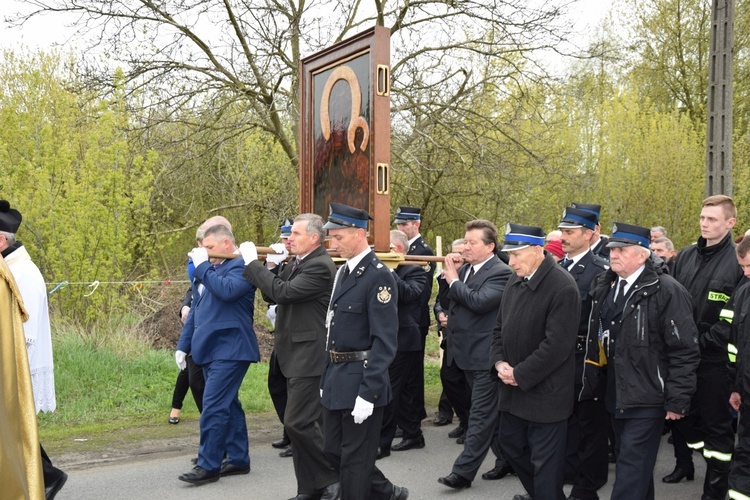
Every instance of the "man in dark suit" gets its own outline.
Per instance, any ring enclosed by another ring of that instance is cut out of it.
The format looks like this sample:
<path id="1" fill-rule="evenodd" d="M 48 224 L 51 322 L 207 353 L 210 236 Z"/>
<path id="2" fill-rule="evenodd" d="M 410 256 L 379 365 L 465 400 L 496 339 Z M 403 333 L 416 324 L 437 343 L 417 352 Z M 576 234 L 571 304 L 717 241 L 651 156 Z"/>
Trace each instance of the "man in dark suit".
<path id="1" fill-rule="evenodd" d="M 543 248 L 545 243 L 544 232 L 538 227 L 508 224 L 503 252 L 508 252 L 515 275 L 508 281 L 492 337 L 491 364 L 500 382 L 500 442 L 504 455 L 515 471 L 531 498 L 564 500 L 563 485 L 567 420 L 573 409 L 574 347 L 579 324 L 581 302 L 574 279 Z"/>
<path id="2" fill-rule="evenodd" d="M 466 223 L 465 244 L 463 254 L 448 254 L 445 258 L 445 270 L 439 282 L 442 308 L 447 312 L 450 333 L 448 349 L 452 350 L 455 364 L 462 370 L 472 391 L 468 427 L 463 450 L 454 463 L 452 471 L 449 475 L 438 479 L 440 483 L 452 488 L 459 489 L 470 487 L 491 445 L 498 459 L 496 466 L 485 479 L 499 479 L 512 471 L 504 462 L 496 440 L 499 416 L 498 411 L 498 380 L 490 374 L 488 357 L 492 330 L 506 283 L 512 272 L 495 254 L 497 246 L 497 229 L 492 222 L 484 220 L 475 220 Z"/>
<path id="3" fill-rule="evenodd" d="M 296 257 L 277 274 L 269 270 L 258 260 L 249 261 L 243 275 L 259 288 L 265 298 L 277 305 L 274 338 L 276 357 L 282 375 L 287 381 L 287 402 L 283 419 L 286 432 L 291 439 L 293 458 L 298 485 L 298 494 L 294 500 L 336 499 L 339 493 L 338 476 L 324 455 L 322 432 L 319 423 L 321 411 L 319 392 L 320 377 L 324 364 L 326 331 L 325 320 L 336 270 L 334 263 L 322 245 L 325 235 L 322 218 L 314 214 L 302 214 L 295 219 L 289 235 L 290 251 Z M 249 248 L 252 257 L 251 243 L 244 243 L 239 246 L 244 258 Z"/>
<path id="4" fill-rule="evenodd" d="M 420 307 L 421 357 L 418 361 L 418 367 L 414 372 L 414 376 L 407 379 L 407 384 L 398 404 L 398 414 L 397 418 L 398 426 L 402 429 L 420 427 L 422 421 L 426 416 L 424 394 L 424 355 L 426 340 L 431 322 L 431 314 L 429 302 L 431 298 L 436 264 L 429 262 L 428 269 L 424 271 L 426 281 L 426 285 L 423 289 L 420 300 Z M 434 252 L 424 239 L 420 233 L 421 221 L 421 208 L 401 206 L 397 210 L 394 222 L 399 230 L 406 234 L 408 240 L 407 255 L 416 255 L 435 256 Z M 393 451 L 402 451 L 421 446 L 422 441 L 417 438 L 409 438 L 404 433 L 404 439 L 393 447 Z"/>
<path id="5" fill-rule="evenodd" d="M 559 263 L 575 280 L 581 298 L 581 310 L 575 354 L 574 399 L 573 412 L 568 420 L 567 435 L 566 479 L 574 485 L 568 500 L 598 500 L 597 490 L 607 483 L 608 469 L 608 441 L 609 419 L 602 398 L 589 398 L 578 402 L 582 386 L 582 380 L 589 315 L 591 308 L 590 286 L 595 277 L 609 268 L 607 261 L 593 254 L 589 244 L 597 224 L 596 216 L 589 212 L 569 207 L 565 211 L 558 227 L 562 233 L 561 243 L 565 256 Z"/>
<path id="6" fill-rule="evenodd" d="M 366 211 L 336 203 L 330 203 L 331 212 L 324 228 L 329 230 L 331 245 L 346 261 L 337 274 L 327 316 L 328 335 L 325 364 L 320 386 L 324 428 L 324 450 L 330 462 L 339 473 L 342 499 L 402 500 L 408 498 L 408 490 L 392 484 L 375 465 L 384 408 L 392 397 L 387 369 L 395 357 L 398 342 L 397 289 L 392 274 L 375 255 L 368 245 L 366 232 L 369 215 Z"/>
<path id="7" fill-rule="evenodd" d="M 216 481 L 223 475 L 245 474 L 250 471 L 248 438 L 245 415 L 238 397 L 239 389 L 251 362 L 259 362 L 258 344 L 253 327 L 253 315 L 255 287 L 242 276 L 244 265 L 241 259 L 224 260 L 215 257 L 208 261 L 208 252 L 231 254 L 237 250 L 231 230 L 220 224 L 207 229 L 204 234 L 203 247 L 193 249 L 189 255 L 196 266 L 194 274 L 196 286 L 193 304 L 183 328 L 177 348 L 176 359 L 179 367 L 184 370 L 186 353 L 191 353 L 196 363 L 203 367 L 205 382 L 203 405 L 200 421 L 200 444 L 197 465 L 193 470 L 180 476 L 180 480 L 198 485 Z M 222 464 L 222 458 L 226 453 L 226 461 Z"/>
<path id="8" fill-rule="evenodd" d="M 392 401 L 385 407 L 379 447 L 377 459 L 389 456 L 396 429 L 396 417 L 405 399 L 401 397 L 409 382 L 416 377 L 416 372 L 422 365 L 418 362 L 422 358 L 422 338 L 420 330 L 420 297 L 426 284 L 426 276 L 424 270 L 418 265 L 398 266 L 394 272 L 398 293 L 398 346 L 396 355 L 388 370 L 393 397 Z M 418 423 L 414 426 L 410 419 L 402 422 L 403 442 L 411 443 L 408 447 L 402 447 L 401 450 L 424 447 L 424 438 Z M 390 232 L 391 248 L 395 253 L 404 254 L 408 246 L 406 234 L 397 230 Z"/>

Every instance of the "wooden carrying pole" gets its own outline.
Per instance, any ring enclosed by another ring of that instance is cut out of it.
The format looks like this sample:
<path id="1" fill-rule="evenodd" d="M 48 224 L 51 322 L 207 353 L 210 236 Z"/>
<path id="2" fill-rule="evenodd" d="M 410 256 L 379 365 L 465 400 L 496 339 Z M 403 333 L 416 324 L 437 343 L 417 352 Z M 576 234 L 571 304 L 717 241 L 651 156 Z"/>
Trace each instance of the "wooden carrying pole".
<path id="1" fill-rule="evenodd" d="M 397 266 L 410 265 L 416 265 L 425 266 L 432 262 L 443 262 L 443 258 L 434 256 L 419 256 L 403 255 L 403 260 L 398 262 Z M 267 254 L 278 254 L 271 247 L 256 247 L 259 260 L 265 260 Z M 212 252 L 208 252 L 208 258 L 232 259 L 242 256 L 238 253 L 234 254 L 229 254 Z M 340 254 L 337 252 L 329 250 L 328 253 L 333 258 L 340 258 Z"/>

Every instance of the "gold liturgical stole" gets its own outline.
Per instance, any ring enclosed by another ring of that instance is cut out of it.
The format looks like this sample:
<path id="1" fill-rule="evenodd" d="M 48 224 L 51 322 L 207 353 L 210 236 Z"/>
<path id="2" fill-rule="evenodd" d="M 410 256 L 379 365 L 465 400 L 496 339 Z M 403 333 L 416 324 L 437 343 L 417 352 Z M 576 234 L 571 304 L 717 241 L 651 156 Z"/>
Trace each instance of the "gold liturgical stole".
<path id="1" fill-rule="evenodd" d="M 28 317 L 16 284 L 4 259 L 0 256 L 0 499 L 19 499 L 42 500 L 45 496 L 37 423 L 23 327 L 23 323 Z"/>

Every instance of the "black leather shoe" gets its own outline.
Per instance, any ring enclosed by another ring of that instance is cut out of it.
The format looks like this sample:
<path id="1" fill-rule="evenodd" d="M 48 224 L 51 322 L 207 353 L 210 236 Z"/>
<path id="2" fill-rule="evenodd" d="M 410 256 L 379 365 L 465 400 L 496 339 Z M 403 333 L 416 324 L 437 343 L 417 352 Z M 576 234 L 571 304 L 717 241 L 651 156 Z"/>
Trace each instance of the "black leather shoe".
<path id="1" fill-rule="evenodd" d="M 389 500 L 404 500 L 408 499 L 409 493 L 408 489 L 405 487 L 400 487 L 395 485 L 393 486 L 394 490 Z"/>
<path id="2" fill-rule="evenodd" d="M 498 480 L 510 474 L 514 474 L 512 467 L 508 465 L 502 466 L 497 466 L 489 471 L 482 474 L 482 480 Z"/>
<path id="3" fill-rule="evenodd" d="M 465 436 L 466 435 L 462 436 L 457 439 L 456 438 L 456 443 L 460 445 L 463 445 L 465 441 Z"/>
<path id="4" fill-rule="evenodd" d="M 62 488 L 68 479 L 68 475 L 64 472 L 60 471 L 61 475 L 54 481 L 50 484 L 45 486 L 45 500 L 53 500 L 57 494 Z"/>
<path id="5" fill-rule="evenodd" d="M 271 446 L 278 449 L 287 448 L 291 443 L 290 439 L 288 437 L 284 436 L 281 440 L 278 440 L 271 443 Z"/>
<path id="6" fill-rule="evenodd" d="M 472 481 L 465 478 L 452 472 L 447 476 L 439 478 L 438 482 L 449 487 L 456 489 L 462 489 L 471 487 Z"/>
<path id="7" fill-rule="evenodd" d="M 293 453 L 292 446 L 288 446 L 288 447 L 279 453 L 279 456 L 285 458 L 294 456 L 293 455 Z"/>
<path id="8" fill-rule="evenodd" d="M 524 493 L 525 494 L 515 494 L 512 500 L 533 500 L 534 497 Z"/>
<path id="9" fill-rule="evenodd" d="M 324 488 L 320 496 L 320 500 L 339 500 L 340 496 L 340 482 L 336 482 L 331 484 Z"/>
<path id="10" fill-rule="evenodd" d="M 390 448 L 381 448 L 379 447 L 377 452 L 376 459 L 377 460 L 390 456 L 391 452 Z"/>
<path id="11" fill-rule="evenodd" d="M 404 451 L 416 448 L 425 448 L 425 443 L 424 436 L 420 435 L 420 437 L 403 439 L 403 440 L 392 447 L 392 451 Z"/>
<path id="12" fill-rule="evenodd" d="M 694 476 L 695 472 L 694 467 L 688 468 L 675 467 L 672 473 L 662 478 L 662 482 L 671 484 L 678 483 L 684 478 L 689 481 L 694 480 Z"/>
<path id="13" fill-rule="evenodd" d="M 250 471 L 250 465 L 244 466 L 240 466 L 227 462 L 223 462 L 220 469 L 220 475 L 221 477 L 233 475 L 237 475 L 248 474 Z"/>
<path id="14" fill-rule="evenodd" d="M 399 427 L 397 427 L 396 430 L 394 437 L 399 437 L 397 438 L 403 437 L 403 429 L 402 429 Z"/>
<path id="15" fill-rule="evenodd" d="M 439 416 L 433 420 L 433 425 L 436 426 L 443 426 L 448 425 L 452 423 L 452 419 L 447 418 Z"/>
<path id="16" fill-rule="evenodd" d="M 183 474 L 178 477 L 179 480 L 196 485 L 201 485 L 217 481 L 220 479 L 220 472 L 210 473 L 201 467 L 196 465 L 193 470 Z"/>
<path id="17" fill-rule="evenodd" d="M 459 424 L 459 426 L 457 427 L 452 431 L 448 434 L 448 437 L 453 439 L 461 437 L 465 435 L 466 433 L 466 428 L 463 424 Z"/>

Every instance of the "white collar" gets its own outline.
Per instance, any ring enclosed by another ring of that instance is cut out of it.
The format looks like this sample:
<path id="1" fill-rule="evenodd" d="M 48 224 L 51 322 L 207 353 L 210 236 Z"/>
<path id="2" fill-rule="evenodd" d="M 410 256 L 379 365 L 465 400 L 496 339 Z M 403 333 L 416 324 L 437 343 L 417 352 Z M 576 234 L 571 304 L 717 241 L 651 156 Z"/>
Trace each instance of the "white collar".
<path id="1" fill-rule="evenodd" d="M 357 255 L 347 260 L 346 263 L 349 269 L 349 273 L 352 273 L 357 266 L 365 256 L 371 252 L 369 245 L 364 251 Z"/>

